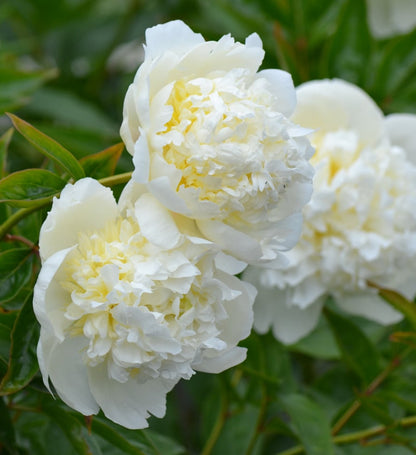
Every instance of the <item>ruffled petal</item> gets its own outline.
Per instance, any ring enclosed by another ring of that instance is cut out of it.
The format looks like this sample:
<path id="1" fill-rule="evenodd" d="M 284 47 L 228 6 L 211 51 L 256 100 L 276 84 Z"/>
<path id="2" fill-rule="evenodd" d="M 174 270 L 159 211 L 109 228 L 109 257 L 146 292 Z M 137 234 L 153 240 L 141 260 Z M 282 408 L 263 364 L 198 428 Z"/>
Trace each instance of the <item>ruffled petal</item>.
<path id="1" fill-rule="evenodd" d="M 88 373 L 90 388 L 95 399 L 107 417 L 111 420 L 129 429 L 139 429 L 148 427 L 147 418 L 150 418 L 150 413 L 160 418 L 164 416 L 166 409 L 166 393 L 171 390 L 177 381 L 170 381 L 159 379 L 148 380 L 146 383 L 139 383 L 134 377 L 130 377 L 127 382 L 123 383 L 118 382 L 109 378 L 106 365 L 103 363 L 97 366 L 89 368 Z"/>
<path id="2" fill-rule="evenodd" d="M 97 181 L 91 178 L 85 178 L 78 181 L 74 184 L 69 184 L 63 189 L 59 198 L 54 198 L 51 210 L 41 228 L 39 240 L 40 253 L 43 261 L 59 250 L 63 250 L 76 244 L 78 240 L 78 233 L 92 231 L 104 227 L 107 222 L 117 217 L 118 213 L 117 204 L 111 190 L 103 186 Z"/>

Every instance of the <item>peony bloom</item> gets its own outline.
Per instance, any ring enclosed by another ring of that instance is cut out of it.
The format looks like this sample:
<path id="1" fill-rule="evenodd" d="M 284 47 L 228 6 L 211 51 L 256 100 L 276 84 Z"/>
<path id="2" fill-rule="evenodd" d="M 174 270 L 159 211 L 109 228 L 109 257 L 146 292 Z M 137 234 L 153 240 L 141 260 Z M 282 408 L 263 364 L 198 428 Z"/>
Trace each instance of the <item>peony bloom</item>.
<path id="1" fill-rule="evenodd" d="M 367 18 L 370 29 L 375 38 L 387 38 L 396 35 L 405 34 L 413 30 L 416 26 L 416 2 L 413 0 L 367 0 Z"/>
<path id="2" fill-rule="evenodd" d="M 259 293 L 254 306 L 256 330 L 264 334 L 271 326 L 276 337 L 286 343 L 293 343 L 305 335 L 316 326 L 324 300 L 331 294 L 343 310 L 385 324 L 397 322 L 402 316 L 379 298 L 375 291 L 367 286 L 367 280 L 392 288 L 413 297 L 415 292 L 414 268 L 416 249 L 416 167 L 406 157 L 416 159 L 416 147 L 410 148 L 410 137 L 400 143 L 389 133 L 400 132 L 400 138 L 409 125 L 409 117 L 392 116 L 386 120 L 374 102 L 358 87 L 340 80 L 324 80 L 305 83 L 298 88 L 298 106 L 294 116 L 295 122 L 315 130 L 310 141 L 317 149 L 312 161 L 315 167 L 314 190 L 310 203 L 304 209 L 304 225 L 301 240 L 295 248 L 287 254 L 290 262 L 289 267 L 273 269 L 250 268 L 243 277 L 256 285 Z M 413 133 L 416 122 L 413 115 Z"/>
<path id="3" fill-rule="evenodd" d="M 293 112 L 296 102 L 295 90 L 289 73 L 278 70 L 265 70 L 257 72 L 264 55 L 260 38 L 255 34 L 249 36 L 244 44 L 236 42 L 228 35 L 217 41 L 206 41 L 180 21 L 174 21 L 146 30 L 145 58 L 125 96 L 121 134 L 127 149 L 132 154 L 135 167 L 133 179 L 146 187 L 169 210 L 193 219 L 204 236 L 219 245 L 224 251 L 241 260 L 250 263 L 284 259 L 281 252 L 293 247 L 301 233 L 301 210 L 311 196 L 313 171 L 308 162 L 312 149 L 305 135 L 308 131 L 292 123 L 288 118 Z"/>
<path id="4" fill-rule="evenodd" d="M 165 412 L 165 395 L 181 378 L 189 379 L 196 370 L 215 373 L 240 363 L 245 357 L 245 349 L 236 346 L 239 341 L 249 335 L 252 323 L 252 308 L 255 292 L 251 286 L 216 268 L 215 261 L 216 251 L 210 242 L 194 236 L 195 229 L 192 222 L 173 216 L 149 194 L 143 194 L 135 201 L 123 199 L 123 204 L 117 204 L 110 189 L 87 177 L 64 188 L 59 199 L 55 199 L 40 234 L 40 251 L 43 265 L 34 290 L 34 311 L 42 327 L 38 348 L 38 358 L 45 385 L 49 388 L 49 379 L 64 402 L 85 415 L 96 414 L 100 407 L 108 418 L 128 428 L 145 428 L 150 413 L 161 418 Z"/>

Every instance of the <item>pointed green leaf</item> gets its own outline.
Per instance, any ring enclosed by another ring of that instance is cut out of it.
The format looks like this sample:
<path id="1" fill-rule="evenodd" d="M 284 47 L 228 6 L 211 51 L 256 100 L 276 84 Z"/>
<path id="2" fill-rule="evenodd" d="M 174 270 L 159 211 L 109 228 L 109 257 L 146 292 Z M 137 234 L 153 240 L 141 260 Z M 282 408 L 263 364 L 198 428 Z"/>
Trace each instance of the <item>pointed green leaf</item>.
<path id="1" fill-rule="evenodd" d="M 279 397 L 285 410 L 290 415 L 290 424 L 294 432 L 304 447 L 307 455 L 334 455 L 334 448 L 331 437 L 330 424 L 325 414 L 319 405 L 304 395 L 296 394 L 290 394 Z"/>
<path id="2" fill-rule="evenodd" d="M 36 257 L 30 249 L 25 251 L 29 251 L 16 265 L 15 267 L 8 270 L 5 275 L 1 275 L 0 282 L 0 305 L 4 306 L 5 304 L 9 302 L 17 296 L 29 282 L 32 276 L 34 264 L 36 260 Z M 1 252 L 0 258 L 4 255 Z"/>
<path id="3" fill-rule="evenodd" d="M 42 153 L 64 168 L 73 178 L 77 180 L 85 176 L 84 170 L 80 164 L 72 154 L 60 144 L 20 118 L 12 114 L 8 113 L 8 115 L 16 129 L 31 143 Z"/>
<path id="4" fill-rule="evenodd" d="M 91 422 L 91 431 L 102 438 L 110 444 L 115 447 L 121 450 L 123 454 L 130 455 L 144 455 L 143 451 L 138 448 L 131 443 L 128 438 L 124 437 L 121 433 L 117 431 L 105 422 L 100 420 L 94 416 Z M 74 417 L 76 417 L 79 421 L 85 417 L 78 415 Z"/>
<path id="5" fill-rule="evenodd" d="M 84 169 L 86 175 L 98 179 L 106 177 L 113 175 L 118 161 L 124 148 L 124 143 L 118 143 L 98 153 L 82 158 L 80 161 Z"/>
<path id="6" fill-rule="evenodd" d="M 85 422 L 81 423 L 57 401 L 51 400 L 50 396 L 45 396 L 42 402 L 42 409 L 61 429 L 72 446 L 75 453 L 81 455 L 92 455 L 91 446 L 94 442 L 91 437 L 87 434 Z"/>
<path id="7" fill-rule="evenodd" d="M 328 41 L 329 46 L 328 51 L 328 72 L 331 77 L 340 77 L 349 81 L 363 86 L 366 79 L 366 71 L 368 67 L 368 63 L 371 53 L 372 39 L 367 26 L 365 1 L 359 0 L 348 0 L 350 1 L 344 2 L 336 29 L 332 39 Z"/>
<path id="8" fill-rule="evenodd" d="M 10 312 L 6 312 L 0 311 L 0 358 L 5 361 L 9 358 L 11 338 L 11 333 L 16 319 L 17 313 L 16 311 Z"/>
<path id="9" fill-rule="evenodd" d="M 334 335 L 343 358 L 352 370 L 362 378 L 365 384 L 369 384 L 377 375 L 381 369 L 381 360 L 380 355 L 376 348 L 361 329 L 349 319 L 344 317 L 326 307 L 325 313 Z"/>
<path id="10" fill-rule="evenodd" d="M 7 153 L 8 147 L 12 137 L 13 133 L 14 130 L 11 128 L 5 132 L 0 138 L 0 178 L 4 177 L 6 175 L 6 171 Z"/>
<path id="11" fill-rule="evenodd" d="M 33 201 L 45 201 L 58 194 L 67 183 L 55 174 L 49 171 L 41 169 L 28 169 L 15 172 L 7 176 L 0 180 L 0 203 L 4 202 L 10 205 L 18 207 L 29 207 L 33 205 Z"/>
<path id="12" fill-rule="evenodd" d="M 0 253 L 0 279 L 2 280 L 7 278 L 14 273 L 14 272 L 20 265 L 28 256 L 31 252 L 30 248 L 25 247 L 23 248 L 14 248 L 8 249 Z"/>
<path id="13" fill-rule="evenodd" d="M 18 451 L 16 445 L 16 439 L 15 432 L 10 414 L 5 402 L 1 396 L 0 399 L 0 450 L 2 454 L 3 452 L 1 449 L 2 446 L 6 448 L 8 454 L 13 455 L 18 455 Z"/>
<path id="14" fill-rule="evenodd" d="M 8 370 L 0 385 L 0 395 L 14 393 L 27 385 L 38 370 L 38 365 L 36 353 L 36 347 L 39 335 L 39 327 L 33 312 L 32 303 L 32 294 L 29 294 L 16 319 L 11 336 L 11 349 Z"/>

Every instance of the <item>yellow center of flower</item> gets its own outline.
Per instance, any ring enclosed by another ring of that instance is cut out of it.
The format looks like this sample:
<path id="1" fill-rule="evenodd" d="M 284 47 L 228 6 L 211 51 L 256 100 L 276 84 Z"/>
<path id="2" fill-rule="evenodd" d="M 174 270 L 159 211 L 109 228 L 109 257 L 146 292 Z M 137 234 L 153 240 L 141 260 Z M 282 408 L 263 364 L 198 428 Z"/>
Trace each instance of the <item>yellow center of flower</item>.
<path id="1" fill-rule="evenodd" d="M 247 214 L 252 210 L 270 210 L 270 206 L 275 206 L 278 199 L 278 191 L 284 191 L 284 186 L 290 177 L 286 180 L 281 171 L 284 166 L 290 166 L 291 153 L 289 152 L 286 134 L 287 121 L 273 106 L 274 99 L 268 88 L 268 83 L 263 79 L 246 80 L 246 73 L 241 69 L 216 77 L 176 81 L 166 104 L 172 107 L 172 116 L 158 136 L 163 144 L 162 158 L 181 172 L 181 177 L 176 190 L 198 190 L 198 200 L 213 202 L 222 211 L 223 217 L 236 216 L 236 212 Z M 274 160 L 282 164 L 278 166 L 269 165 Z"/>
<path id="2" fill-rule="evenodd" d="M 66 308 L 67 332 L 68 336 L 84 336 L 89 340 L 85 361 L 89 366 L 94 366 L 106 360 L 114 378 L 123 383 L 131 375 L 153 376 L 163 362 L 184 364 L 188 358 L 193 360 L 197 347 L 205 340 L 215 338 L 218 333 L 215 321 L 223 319 L 221 288 L 215 280 L 205 285 L 199 267 L 213 266 L 213 258 L 197 266 L 188 258 L 194 254 L 197 260 L 206 261 L 190 242 L 185 242 L 180 249 L 163 250 L 147 241 L 140 232 L 138 224 L 132 219 L 118 219 L 99 231 L 79 234 L 78 245 L 68 256 L 63 266 L 66 279 L 59 284 L 70 293 L 70 302 Z M 189 377 L 193 371 L 188 364 L 179 369 L 179 377 Z M 205 275 L 210 276 L 209 270 Z"/>

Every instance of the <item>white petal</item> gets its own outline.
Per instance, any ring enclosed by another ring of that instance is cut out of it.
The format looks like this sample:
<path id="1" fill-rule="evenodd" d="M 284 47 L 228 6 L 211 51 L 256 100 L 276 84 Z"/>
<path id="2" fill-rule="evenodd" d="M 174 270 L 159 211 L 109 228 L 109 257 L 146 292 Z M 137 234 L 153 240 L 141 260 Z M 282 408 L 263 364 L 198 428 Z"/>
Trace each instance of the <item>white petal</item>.
<path id="1" fill-rule="evenodd" d="M 157 25 L 146 30 L 146 58 L 149 57 L 153 59 L 165 52 L 174 52 L 178 54 L 182 54 L 187 52 L 191 49 L 205 41 L 201 34 L 194 33 L 185 23 L 179 20 L 175 20 L 164 24 Z"/>
<path id="2" fill-rule="evenodd" d="M 242 272 L 246 268 L 247 264 L 246 262 L 240 261 L 236 259 L 232 256 L 228 255 L 221 251 L 215 256 L 215 264 L 218 269 L 228 273 L 228 274 L 235 275 Z"/>
<path id="3" fill-rule="evenodd" d="M 90 391 L 87 374 L 87 367 L 83 361 L 84 352 L 88 344 L 88 340 L 83 337 L 66 338 L 62 343 L 57 344 L 52 348 L 50 353 L 46 353 L 47 363 L 46 368 L 52 382 L 58 394 L 67 405 L 85 415 L 95 414 L 100 410 Z"/>
<path id="4" fill-rule="evenodd" d="M 253 323 L 253 305 L 257 292 L 256 288 L 249 283 L 241 280 L 233 276 L 223 272 L 218 271 L 216 276 L 230 288 L 242 292 L 237 297 L 224 303 L 224 307 L 229 317 L 217 325 L 221 331 L 220 337 L 229 345 L 237 344 L 241 340 L 246 338 L 250 334 Z"/>
<path id="5" fill-rule="evenodd" d="M 39 274 L 34 288 L 33 305 L 35 314 L 42 327 L 51 332 L 62 341 L 64 336 L 64 329 L 67 321 L 64 316 L 65 308 L 70 303 L 71 299 L 69 292 L 63 289 L 60 283 L 65 277 L 60 274 L 60 268 L 68 255 L 73 249 L 73 247 L 58 252 L 48 258 L 44 263 Z"/>
<path id="6" fill-rule="evenodd" d="M 247 349 L 240 347 L 234 347 L 234 348 L 214 357 L 203 357 L 200 363 L 193 364 L 192 367 L 197 371 L 205 372 L 210 373 L 220 373 L 225 370 L 237 365 L 244 361 L 246 357 Z"/>
<path id="7" fill-rule="evenodd" d="M 343 129 L 355 131 L 364 145 L 373 145 L 379 142 L 383 137 L 383 114 L 376 104 L 365 92 L 355 85 L 342 80 L 334 79 L 307 82 L 297 87 L 297 106 L 292 120 L 304 127 L 310 128 L 325 132 Z"/>
<path id="8" fill-rule="evenodd" d="M 143 194 L 148 192 L 146 185 L 138 183 L 131 178 L 125 186 L 122 191 L 119 199 L 118 204 L 120 212 L 123 216 L 126 216 L 128 210 L 131 210 L 134 206 L 135 203 L 139 198 Z"/>
<path id="9" fill-rule="evenodd" d="M 141 135 L 135 143 L 134 148 L 133 162 L 135 167 L 132 177 L 136 182 L 141 183 L 147 183 L 149 179 L 150 162 L 149 149 L 145 135 Z"/>
<path id="10" fill-rule="evenodd" d="M 284 344 L 291 344 L 296 342 L 312 331 L 317 326 L 324 300 L 323 298 L 318 299 L 303 309 L 293 305 L 288 304 L 288 297 L 286 291 L 275 288 L 267 288 L 259 285 L 258 290 L 258 294 L 254 304 L 254 327 L 257 332 L 262 333 L 266 333 L 271 326 L 274 336 Z"/>
<path id="11" fill-rule="evenodd" d="M 117 217 L 118 213 L 117 205 L 111 190 L 103 186 L 96 180 L 89 178 L 84 178 L 72 185 L 68 184 L 62 191 L 59 199 L 54 198 L 51 210 L 41 228 L 39 240 L 40 253 L 43 261 L 56 252 L 72 246 L 76 244 L 78 240 L 78 233 L 98 229 L 104 227 L 107 222 Z"/>
<path id="12" fill-rule="evenodd" d="M 291 75 L 286 71 L 274 69 L 259 71 L 257 78 L 263 78 L 269 81 L 271 85 L 270 88 L 271 93 L 277 97 L 277 110 L 282 113 L 287 117 L 292 115 L 296 106 L 296 93 L 294 89 L 293 81 Z"/>
<path id="13" fill-rule="evenodd" d="M 393 114 L 385 117 L 385 126 L 392 144 L 399 146 L 405 150 L 407 158 L 414 164 L 416 164 L 416 115 L 412 114 Z"/>
<path id="14" fill-rule="evenodd" d="M 344 294 L 336 297 L 337 305 L 346 312 L 356 315 L 361 316 L 379 323 L 385 325 L 393 324 L 398 322 L 403 319 L 403 315 L 397 311 L 391 306 L 384 301 L 375 293 L 371 291 L 366 292 L 349 294 Z"/>
<path id="15" fill-rule="evenodd" d="M 173 219 L 168 210 L 162 206 L 152 194 L 146 193 L 141 196 L 135 203 L 135 208 L 136 218 L 140 227 L 141 233 L 152 243 L 162 248 L 169 249 L 173 248 L 179 243 L 181 236 Z"/>
<path id="16" fill-rule="evenodd" d="M 135 85 L 131 84 L 128 89 L 124 100 L 123 109 L 123 119 L 122 124 L 120 128 L 120 135 L 125 145 L 128 152 L 132 155 L 134 155 L 134 147 L 135 143 L 138 139 L 140 134 L 139 129 L 139 118 L 136 109 L 136 90 Z"/>
<path id="17" fill-rule="evenodd" d="M 166 409 L 166 393 L 170 391 L 177 381 L 167 381 L 160 379 L 150 380 L 144 383 L 140 383 L 133 377 L 123 384 L 109 378 L 107 372 L 106 365 L 103 363 L 95 367 L 90 367 L 88 370 L 89 382 L 91 391 L 95 399 L 107 417 L 111 420 L 129 429 L 138 429 L 148 427 L 147 419 L 150 413 L 160 418 L 164 416 Z"/>
<path id="18" fill-rule="evenodd" d="M 159 177 L 149 182 L 148 187 L 152 194 L 166 207 L 171 211 L 185 215 L 189 215 L 190 213 L 185 203 L 172 188 L 168 177 Z"/>
<path id="19" fill-rule="evenodd" d="M 262 255 L 260 244 L 253 238 L 219 221 L 213 220 L 197 220 L 197 224 L 202 233 L 210 240 L 217 244 L 221 249 L 240 260 L 248 263 L 252 263 L 258 260 Z"/>

